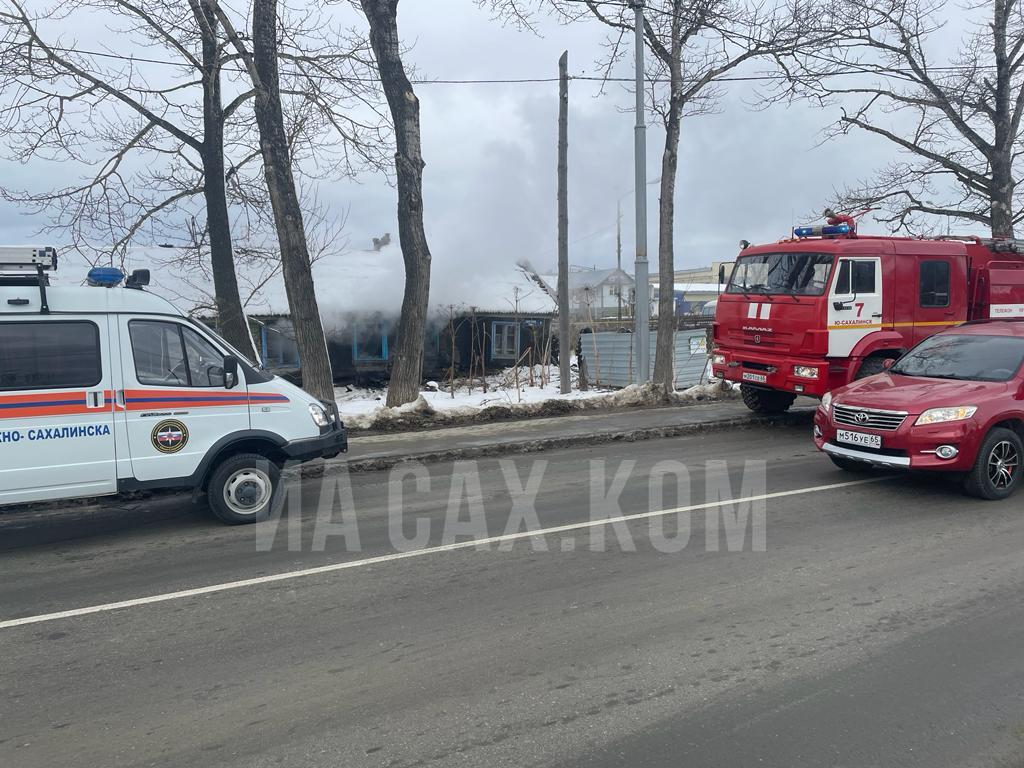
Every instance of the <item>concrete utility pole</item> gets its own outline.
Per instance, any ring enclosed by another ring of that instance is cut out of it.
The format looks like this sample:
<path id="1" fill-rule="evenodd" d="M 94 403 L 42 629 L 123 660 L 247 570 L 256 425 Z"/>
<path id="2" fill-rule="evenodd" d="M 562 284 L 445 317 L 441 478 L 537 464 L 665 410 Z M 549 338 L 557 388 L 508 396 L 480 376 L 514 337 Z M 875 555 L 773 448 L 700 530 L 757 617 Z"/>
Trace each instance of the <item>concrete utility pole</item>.
<path id="1" fill-rule="evenodd" d="M 571 390 L 571 356 L 572 352 L 569 298 L 568 210 L 568 107 L 569 103 L 568 90 L 568 51 L 562 53 L 559 63 L 560 85 L 558 163 L 558 279 L 557 289 L 558 299 L 560 392 L 567 395 Z"/>
<path id="2" fill-rule="evenodd" d="M 650 380 L 650 334 L 649 271 L 647 249 L 647 192 L 646 169 L 646 132 L 644 94 L 644 58 L 645 50 L 644 27 L 644 0 L 632 0 L 635 16 L 635 79 L 636 101 L 635 152 L 635 224 L 636 246 L 635 269 L 635 315 L 634 338 L 636 369 L 635 383 L 641 384 Z"/>
<path id="3" fill-rule="evenodd" d="M 617 220 L 616 243 L 617 267 L 621 272 L 622 262 L 622 239 L 621 226 L 622 222 L 621 201 L 621 197 L 617 204 Z M 622 285 L 620 281 L 618 292 L 617 321 L 621 326 L 622 318 Z"/>

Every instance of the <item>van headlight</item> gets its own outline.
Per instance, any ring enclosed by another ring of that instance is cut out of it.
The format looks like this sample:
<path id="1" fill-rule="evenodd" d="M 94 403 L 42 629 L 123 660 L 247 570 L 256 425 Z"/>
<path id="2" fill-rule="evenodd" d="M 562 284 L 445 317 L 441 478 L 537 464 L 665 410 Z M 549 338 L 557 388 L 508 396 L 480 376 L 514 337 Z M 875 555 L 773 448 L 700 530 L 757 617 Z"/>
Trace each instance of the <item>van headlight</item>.
<path id="1" fill-rule="evenodd" d="M 929 409 L 922 413 L 915 422 L 915 425 L 926 425 L 970 419 L 977 411 L 977 406 L 958 406 Z"/>
<path id="2" fill-rule="evenodd" d="M 323 407 L 317 404 L 309 404 L 309 412 L 313 421 L 318 427 L 322 428 L 330 425 L 331 421 L 327 413 Z"/>
<path id="3" fill-rule="evenodd" d="M 820 407 L 827 412 L 828 412 L 832 403 L 833 397 L 831 392 L 827 392 L 821 397 Z"/>

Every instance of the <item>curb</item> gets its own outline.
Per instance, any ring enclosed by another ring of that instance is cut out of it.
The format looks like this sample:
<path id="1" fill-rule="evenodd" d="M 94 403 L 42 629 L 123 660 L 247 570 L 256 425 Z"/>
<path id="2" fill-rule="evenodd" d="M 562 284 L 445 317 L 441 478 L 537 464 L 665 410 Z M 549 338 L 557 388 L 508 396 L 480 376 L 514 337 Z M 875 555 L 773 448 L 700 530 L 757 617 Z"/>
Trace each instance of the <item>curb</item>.
<path id="1" fill-rule="evenodd" d="M 344 469 L 351 473 L 360 473 L 387 470 L 404 463 L 433 463 L 507 455 L 517 455 L 585 445 L 598 445 L 620 442 L 632 442 L 713 432 L 736 428 L 749 428 L 770 425 L 796 426 L 807 423 L 814 413 L 809 411 L 796 411 L 773 417 L 755 416 L 733 417 L 709 422 L 645 428 L 619 433 L 612 432 L 543 438 L 425 452 L 341 460 L 336 459 L 302 469 L 302 477 L 317 477 Z"/>

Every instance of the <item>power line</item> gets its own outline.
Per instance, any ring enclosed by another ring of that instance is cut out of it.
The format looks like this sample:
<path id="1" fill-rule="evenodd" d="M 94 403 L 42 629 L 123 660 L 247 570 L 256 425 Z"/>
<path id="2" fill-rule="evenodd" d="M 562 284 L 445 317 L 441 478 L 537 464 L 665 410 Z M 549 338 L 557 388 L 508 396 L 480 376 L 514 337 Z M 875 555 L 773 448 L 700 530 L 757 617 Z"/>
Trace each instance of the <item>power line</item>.
<path id="1" fill-rule="evenodd" d="M 422 86 L 437 85 L 524 85 L 558 83 L 559 77 L 517 77 L 513 78 L 421 78 L 410 81 L 415 85 Z M 98 51 L 50 46 L 53 51 L 111 59 L 132 63 L 143 63 L 192 69 L 193 65 L 183 62 Z M 918 73 L 910 69 L 882 68 L 867 64 L 827 73 L 824 77 L 863 75 L 912 77 Z M 284 70 L 282 75 L 318 81 L 345 81 L 357 83 L 378 83 L 379 79 L 371 77 L 349 77 Z M 782 72 L 772 72 L 749 75 L 727 75 L 715 78 L 713 82 L 784 82 L 789 78 Z M 618 83 L 634 83 L 634 78 L 591 75 L 570 75 L 570 80 L 582 82 Z M 962 73 L 974 73 L 996 66 L 949 65 L 929 67 L 929 72 Z M 650 78 L 647 83 L 664 84 L 670 82 L 665 78 Z M 224 68 L 227 73 L 247 75 L 244 69 Z M 684 78 L 683 83 L 696 83 L 700 78 Z M 598 0 L 602 4 L 619 5 L 611 0 Z M 573 2 L 582 2 L 585 0 L 567 0 Z"/>

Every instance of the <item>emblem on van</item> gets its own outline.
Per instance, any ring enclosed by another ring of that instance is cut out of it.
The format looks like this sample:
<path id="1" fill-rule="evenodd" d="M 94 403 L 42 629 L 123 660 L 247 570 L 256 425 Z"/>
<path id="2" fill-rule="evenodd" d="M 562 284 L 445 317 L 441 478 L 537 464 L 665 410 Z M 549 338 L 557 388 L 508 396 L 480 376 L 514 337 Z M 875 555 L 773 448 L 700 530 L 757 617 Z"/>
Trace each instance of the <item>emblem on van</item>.
<path id="1" fill-rule="evenodd" d="M 187 427 L 181 422 L 177 420 L 165 420 L 156 425 L 153 429 L 151 437 L 153 445 L 159 453 L 168 454 L 178 453 L 188 442 L 189 435 Z"/>

